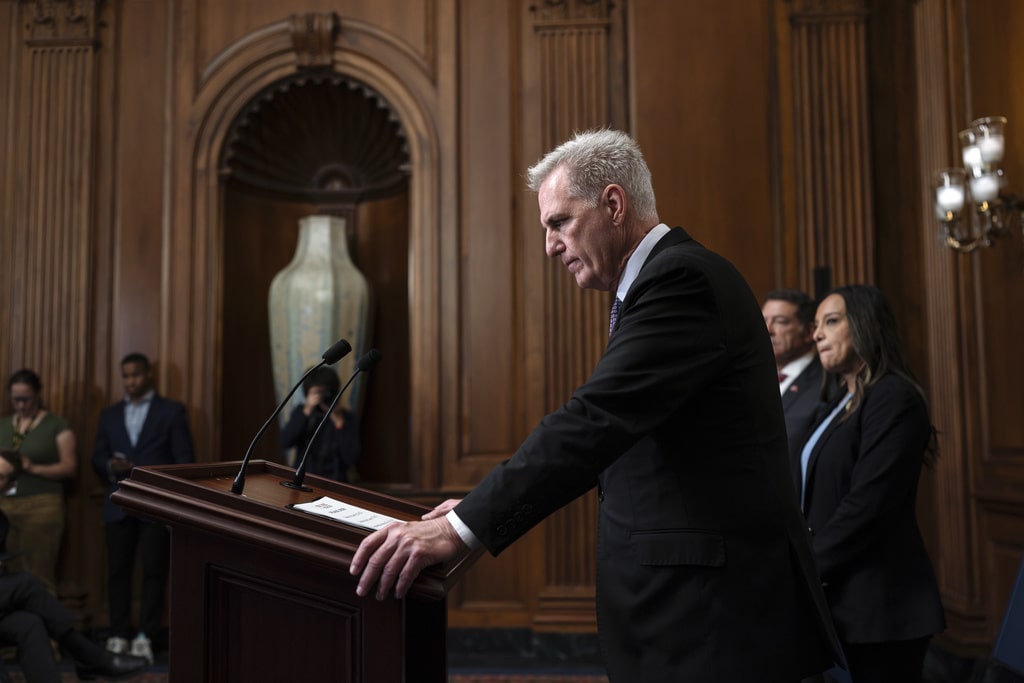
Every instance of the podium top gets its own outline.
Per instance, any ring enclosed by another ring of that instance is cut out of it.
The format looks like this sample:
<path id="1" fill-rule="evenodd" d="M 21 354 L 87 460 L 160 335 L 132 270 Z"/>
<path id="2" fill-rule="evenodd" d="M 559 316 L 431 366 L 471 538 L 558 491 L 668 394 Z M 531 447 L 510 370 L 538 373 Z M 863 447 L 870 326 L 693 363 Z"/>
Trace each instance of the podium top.
<path id="1" fill-rule="evenodd" d="M 291 481 L 295 470 L 269 461 L 250 461 L 246 469 L 244 493 L 236 495 L 230 491 L 241 461 L 136 467 L 112 495 L 112 501 L 134 515 L 157 520 L 173 527 L 184 527 L 276 549 L 300 559 L 327 565 L 347 574 L 352 557 L 360 542 L 372 532 L 331 519 L 291 509 L 291 505 L 313 501 L 325 495 L 363 508 L 405 521 L 418 520 L 429 508 L 380 493 L 310 475 L 304 481 L 312 491 L 303 491 L 280 485 L 282 481 Z M 409 591 L 409 597 L 432 600 L 442 599 L 480 553 L 474 553 L 460 561 L 425 569 Z"/>

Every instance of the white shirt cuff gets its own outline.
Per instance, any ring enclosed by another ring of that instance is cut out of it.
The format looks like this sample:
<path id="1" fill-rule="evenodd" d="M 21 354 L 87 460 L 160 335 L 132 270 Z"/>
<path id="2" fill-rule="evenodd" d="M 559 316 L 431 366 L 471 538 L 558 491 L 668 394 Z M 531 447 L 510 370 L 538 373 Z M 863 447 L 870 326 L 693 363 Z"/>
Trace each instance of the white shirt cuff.
<path id="1" fill-rule="evenodd" d="M 462 540 L 470 550 L 475 550 L 482 544 L 472 531 L 458 516 L 454 510 L 450 510 L 445 516 L 446 519 L 456 531 Z"/>

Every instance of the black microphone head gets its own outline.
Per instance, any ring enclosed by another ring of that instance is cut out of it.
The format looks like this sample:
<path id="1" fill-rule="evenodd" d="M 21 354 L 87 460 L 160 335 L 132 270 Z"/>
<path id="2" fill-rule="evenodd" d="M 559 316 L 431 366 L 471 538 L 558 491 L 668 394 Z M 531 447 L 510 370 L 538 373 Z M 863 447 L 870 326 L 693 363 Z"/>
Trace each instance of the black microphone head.
<path id="1" fill-rule="evenodd" d="M 322 355 L 322 359 L 329 365 L 333 364 L 337 362 L 352 351 L 352 347 L 346 339 L 341 339 L 327 349 Z"/>
<path id="2" fill-rule="evenodd" d="M 381 353 L 376 349 L 371 349 L 356 361 L 355 370 L 360 372 L 369 370 L 371 368 L 381 359 Z"/>

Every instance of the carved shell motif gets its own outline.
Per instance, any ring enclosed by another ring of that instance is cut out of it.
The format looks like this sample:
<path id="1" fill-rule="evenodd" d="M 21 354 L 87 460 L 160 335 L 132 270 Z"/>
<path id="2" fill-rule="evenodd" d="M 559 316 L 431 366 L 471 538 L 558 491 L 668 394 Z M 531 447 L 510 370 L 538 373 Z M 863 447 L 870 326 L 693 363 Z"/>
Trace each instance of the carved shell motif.
<path id="1" fill-rule="evenodd" d="M 269 193 L 292 200 L 327 205 L 351 205 L 400 193 L 407 187 L 409 172 L 409 156 L 406 136 L 398 119 L 384 99 L 364 84 L 335 74 L 305 74 L 289 80 L 276 83 L 257 96 L 243 109 L 229 130 L 220 166 L 221 176 L 258 192 Z"/>

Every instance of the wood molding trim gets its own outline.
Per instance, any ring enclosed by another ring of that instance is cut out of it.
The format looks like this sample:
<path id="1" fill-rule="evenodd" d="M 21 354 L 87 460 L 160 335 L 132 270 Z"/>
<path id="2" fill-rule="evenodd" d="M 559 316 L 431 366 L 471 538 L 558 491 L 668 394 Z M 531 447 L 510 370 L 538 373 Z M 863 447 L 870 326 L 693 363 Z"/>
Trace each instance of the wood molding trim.
<path id="1" fill-rule="evenodd" d="M 97 33 L 97 19 L 99 0 L 53 0 L 49 2 L 19 3 L 26 44 L 32 47 L 79 47 L 96 48 L 99 44 Z"/>

